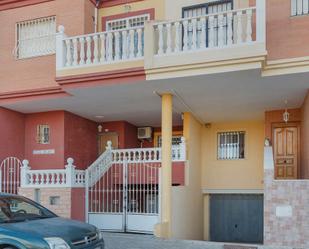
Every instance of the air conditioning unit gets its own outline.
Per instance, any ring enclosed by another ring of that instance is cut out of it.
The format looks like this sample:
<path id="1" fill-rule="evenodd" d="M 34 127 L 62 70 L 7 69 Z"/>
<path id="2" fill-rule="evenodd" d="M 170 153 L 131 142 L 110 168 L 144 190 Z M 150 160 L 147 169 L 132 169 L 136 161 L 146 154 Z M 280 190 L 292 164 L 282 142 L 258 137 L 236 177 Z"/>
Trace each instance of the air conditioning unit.
<path id="1" fill-rule="evenodd" d="M 138 128 L 138 139 L 151 139 L 152 137 L 152 127 L 142 127 Z"/>

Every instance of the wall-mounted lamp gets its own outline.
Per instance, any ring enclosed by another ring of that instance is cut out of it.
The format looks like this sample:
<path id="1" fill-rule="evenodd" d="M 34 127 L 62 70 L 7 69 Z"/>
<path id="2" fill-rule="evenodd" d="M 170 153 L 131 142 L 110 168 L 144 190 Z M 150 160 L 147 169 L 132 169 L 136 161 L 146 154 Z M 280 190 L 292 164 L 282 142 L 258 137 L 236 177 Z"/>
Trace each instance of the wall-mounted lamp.
<path id="1" fill-rule="evenodd" d="M 124 5 L 124 7 L 125 13 L 129 13 L 131 10 L 131 5 L 128 4 Z"/>
<path id="2" fill-rule="evenodd" d="M 286 123 L 288 123 L 290 115 L 289 111 L 288 113 L 287 104 L 287 100 L 285 100 L 285 110 L 283 114 L 283 121 Z"/>
<path id="3" fill-rule="evenodd" d="M 98 127 L 98 131 L 100 134 L 103 130 L 103 126 L 102 125 L 98 125 L 97 129 Z"/>

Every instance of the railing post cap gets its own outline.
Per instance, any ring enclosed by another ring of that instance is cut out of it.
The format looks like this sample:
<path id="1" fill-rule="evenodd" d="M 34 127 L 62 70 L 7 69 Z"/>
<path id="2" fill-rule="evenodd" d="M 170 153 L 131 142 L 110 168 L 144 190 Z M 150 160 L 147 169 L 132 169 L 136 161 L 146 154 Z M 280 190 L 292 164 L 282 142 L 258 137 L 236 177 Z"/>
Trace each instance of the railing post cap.
<path id="1" fill-rule="evenodd" d="M 58 32 L 60 33 L 64 33 L 65 31 L 65 27 L 63 25 L 59 25 L 58 28 Z"/>
<path id="2" fill-rule="evenodd" d="M 24 167 L 28 167 L 29 165 L 29 161 L 25 159 L 22 161 L 22 163 Z"/>
<path id="3" fill-rule="evenodd" d="M 70 157 L 67 159 L 67 163 L 70 165 L 73 165 L 74 161 L 74 159 Z"/>
<path id="4" fill-rule="evenodd" d="M 112 141 L 108 140 L 110 141 L 107 141 L 107 147 L 105 148 L 110 149 L 111 149 L 112 145 Z"/>

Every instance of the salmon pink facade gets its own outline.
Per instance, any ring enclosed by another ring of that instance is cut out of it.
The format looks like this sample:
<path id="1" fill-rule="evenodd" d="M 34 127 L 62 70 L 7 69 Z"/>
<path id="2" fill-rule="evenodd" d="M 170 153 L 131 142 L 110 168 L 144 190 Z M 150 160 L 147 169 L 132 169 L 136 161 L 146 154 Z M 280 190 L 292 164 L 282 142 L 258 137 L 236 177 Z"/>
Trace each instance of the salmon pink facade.
<path id="1" fill-rule="evenodd" d="M 1 191 L 18 193 L 40 202 L 61 216 L 88 222 L 105 231 L 148 233 L 161 237 L 200 240 L 308 248 L 308 200 L 309 158 L 309 109 L 308 0 L 213 0 L 111 0 L 107 1 L 75 0 L 6 0 L 0 3 L 0 118 L 0 181 Z"/>

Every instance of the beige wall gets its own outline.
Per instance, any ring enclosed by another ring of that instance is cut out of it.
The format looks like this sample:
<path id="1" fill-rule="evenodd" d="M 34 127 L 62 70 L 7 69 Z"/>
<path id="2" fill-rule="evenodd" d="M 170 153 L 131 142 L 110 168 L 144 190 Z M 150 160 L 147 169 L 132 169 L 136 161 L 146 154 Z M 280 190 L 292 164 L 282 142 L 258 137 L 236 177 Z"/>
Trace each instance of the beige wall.
<path id="1" fill-rule="evenodd" d="M 15 59 L 13 52 L 16 42 L 15 36 L 16 32 L 15 26 L 17 22 L 55 15 L 56 19 L 57 25 L 61 24 L 65 26 L 67 35 L 77 35 L 92 31 L 91 27 L 92 23 L 92 7 L 89 0 L 74 0 L 74 7 L 71 0 L 57 0 L 49 2 L 2 11 L 0 15 L 0 24 L 0 34 L 2 34 L 0 41 L 0 73 L 1 77 L 0 84 L 0 94 L 4 92 L 39 89 L 49 87 L 59 86 L 55 81 L 55 56 L 51 55 L 25 59 Z"/>
<path id="2" fill-rule="evenodd" d="M 239 193 L 250 191 L 262 191 L 263 187 L 263 159 L 264 137 L 264 125 L 263 121 L 246 121 L 244 122 L 215 123 L 203 127 L 202 132 L 201 158 L 202 162 L 202 188 L 204 192 L 204 240 L 209 240 L 209 193 L 216 192 L 216 191 L 229 193 L 235 191 Z M 245 159 L 239 160 L 217 160 L 217 133 L 226 131 L 245 131 Z"/>
<path id="3" fill-rule="evenodd" d="M 309 179 L 309 92 L 308 90 L 307 96 L 305 100 L 301 109 L 302 120 L 301 125 L 301 177 L 304 178 Z"/>
<path id="4" fill-rule="evenodd" d="M 188 159 L 186 176 L 187 178 L 186 186 L 173 187 L 172 192 L 172 234 L 173 238 L 192 239 L 201 240 L 203 237 L 203 200 L 201 190 L 201 162 L 200 158 L 201 148 L 201 138 L 202 126 L 190 113 L 184 113 L 184 136 L 188 145 L 187 158 Z"/>
<path id="5" fill-rule="evenodd" d="M 246 122 L 220 123 L 214 123 L 207 127 L 203 127 L 202 150 L 202 185 L 203 189 L 218 190 L 232 189 L 243 190 L 252 190 L 263 189 L 263 157 L 264 135 L 264 125 L 263 121 L 248 121 Z M 245 140 L 245 159 L 239 160 L 217 160 L 217 133 L 227 131 L 246 131 Z"/>

